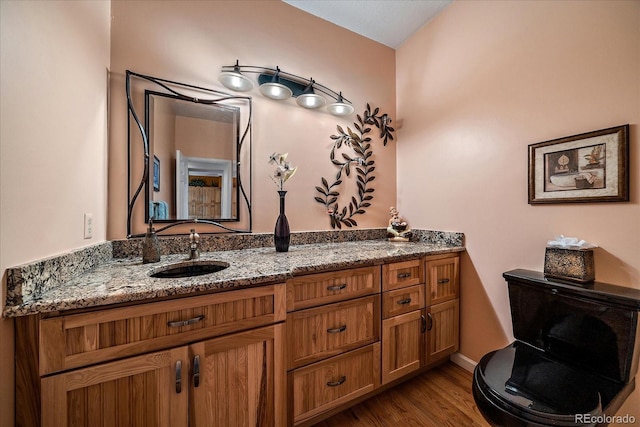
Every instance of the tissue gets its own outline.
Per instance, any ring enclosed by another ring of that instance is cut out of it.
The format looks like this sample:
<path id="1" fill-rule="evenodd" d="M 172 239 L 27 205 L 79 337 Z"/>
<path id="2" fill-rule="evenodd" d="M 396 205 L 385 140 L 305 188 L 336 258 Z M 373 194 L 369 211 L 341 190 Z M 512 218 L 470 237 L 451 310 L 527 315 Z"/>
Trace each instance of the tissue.
<path id="1" fill-rule="evenodd" d="M 579 239 L 575 237 L 566 237 L 563 235 L 555 236 L 554 240 L 549 240 L 547 243 L 547 247 L 555 248 L 574 249 L 589 249 L 597 247 L 597 245 L 589 243 L 584 240 Z"/>
<path id="2" fill-rule="evenodd" d="M 598 246 L 574 237 L 566 237 L 561 235 L 552 240 L 548 240 L 545 252 L 544 273 L 546 277 L 549 277 L 566 280 L 583 284 L 589 283 L 595 280 L 594 254 L 592 249 Z"/>

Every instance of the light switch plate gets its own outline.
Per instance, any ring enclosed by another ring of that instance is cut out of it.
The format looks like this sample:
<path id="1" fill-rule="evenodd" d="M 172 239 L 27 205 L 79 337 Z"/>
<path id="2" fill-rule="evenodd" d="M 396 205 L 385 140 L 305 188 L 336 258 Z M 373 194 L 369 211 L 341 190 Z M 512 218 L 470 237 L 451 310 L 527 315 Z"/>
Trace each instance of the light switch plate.
<path id="1" fill-rule="evenodd" d="M 92 238 L 93 230 L 93 217 L 92 213 L 85 213 L 84 216 L 84 239 L 90 239 Z"/>

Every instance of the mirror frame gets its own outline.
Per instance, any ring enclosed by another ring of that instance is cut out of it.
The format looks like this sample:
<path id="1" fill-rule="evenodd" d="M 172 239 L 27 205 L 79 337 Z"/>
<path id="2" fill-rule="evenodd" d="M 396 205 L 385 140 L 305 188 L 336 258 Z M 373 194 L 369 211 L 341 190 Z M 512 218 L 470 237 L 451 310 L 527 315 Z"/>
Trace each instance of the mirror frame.
<path id="1" fill-rule="evenodd" d="M 165 95 L 171 98 L 208 105 L 213 105 L 227 101 L 243 103 L 248 107 L 248 115 L 246 127 L 240 130 L 236 144 L 236 153 L 235 166 L 239 196 L 238 200 L 237 217 L 233 218 L 216 220 L 210 219 L 186 219 L 162 220 L 164 226 L 155 230 L 159 233 L 181 224 L 207 224 L 215 227 L 210 233 L 250 233 L 252 229 L 252 193 L 251 189 L 252 175 L 251 149 L 252 145 L 252 98 L 248 96 L 238 96 L 215 90 L 141 74 L 126 70 L 127 121 L 128 167 L 127 193 L 128 197 L 127 228 L 127 238 L 142 237 L 146 233 L 132 234 L 132 218 L 135 204 L 139 199 L 142 191 L 145 191 L 145 225 L 154 220 L 149 218 L 149 178 L 151 154 L 149 141 L 148 118 L 149 113 L 146 92 L 152 91 L 159 95 Z M 134 192 L 132 186 L 132 179 L 131 166 L 134 160 L 131 155 L 132 141 L 132 119 L 140 134 L 143 147 L 143 172 L 141 180 Z M 162 88 L 165 92 L 158 92 L 157 86 L 152 90 L 148 88 L 140 88 L 144 94 L 144 112 L 145 120 L 144 124 L 140 119 L 140 115 L 136 112 L 131 93 L 131 86 L 133 78 L 145 80 Z M 245 207 L 240 207 L 241 202 L 245 205 L 248 217 L 247 228 L 233 227 L 230 223 L 242 221 L 240 213 Z M 244 152 L 249 164 L 243 175 L 241 157 Z M 182 92 L 187 91 L 204 93 L 205 98 L 201 98 L 187 95 Z"/>

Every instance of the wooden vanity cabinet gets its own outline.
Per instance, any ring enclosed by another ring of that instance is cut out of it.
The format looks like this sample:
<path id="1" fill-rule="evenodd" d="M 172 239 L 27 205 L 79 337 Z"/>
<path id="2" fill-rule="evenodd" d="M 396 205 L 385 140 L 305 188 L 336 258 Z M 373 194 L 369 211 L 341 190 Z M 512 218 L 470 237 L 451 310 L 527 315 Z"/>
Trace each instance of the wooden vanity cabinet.
<path id="1" fill-rule="evenodd" d="M 388 264 L 382 266 L 382 309 L 383 313 L 382 328 L 382 384 L 386 384 L 420 369 L 422 365 L 424 350 L 424 315 L 421 310 L 425 307 L 425 292 L 423 263 L 421 259 L 407 261 Z"/>
<path id="2" fill-rule="evenodd" d="M 293 277 L 285 283 L 113 308 L 95 309 L 63 315 L 17 317 L 16 322 L 16 425 L 21 426 L 264 426 L 307 426 L 447 359 L 459 346 L 459 254 L 443 254 L 405 261 Z"/>
<path id="3" fill-rule="evenodd" d="M 425 364 L 430 365 L 448 357 L 459 349 L 459 257 L 456 253 L 425 257 L 426 287 L 426 303 L 425 316 L 427 321 L 426 344 L 426 353 Z"/>
<path id="4" fill-rule="evenodd" d="M 186 298 L 42 319 L 17 319 L 27 336 L 17 337 L 16 356 L 16 400 L 26 399 L 16 406 L 16 424 L 22 426 L 81 426 L 106 424 L 117 426 L 200 426 L 224 425 L 245 426 L 285 426 L 286 420 L 285 309 L 285 286 L 280 284 Z M 39 390 L 37 398 L 28 395 Z M 39 355 L 30 360 L 25 357 Z"/>

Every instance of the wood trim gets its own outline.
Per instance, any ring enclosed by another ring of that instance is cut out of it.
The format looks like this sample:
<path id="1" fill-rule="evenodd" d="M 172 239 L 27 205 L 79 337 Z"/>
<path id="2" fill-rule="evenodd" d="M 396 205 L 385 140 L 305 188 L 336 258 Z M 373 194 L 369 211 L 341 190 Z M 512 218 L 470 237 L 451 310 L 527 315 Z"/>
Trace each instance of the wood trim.
<path id="1" fill-rule="evenodd" d="M 40 412 L 41 402 L 41 380 L 38 374 L 39 352 L 38 326 L 40 321 L 40 315 L 25 316 L 14 319 L 15 343 L 15 422 L 17 427 L 37 427 L 41 425 L 41 416 Z"/>
<path id="2" fill-rule="evenodd" d="M 449 253 L 434 255 L 428 255 L 424 257 L 424 261 L 431 261 L 449 258 L 459 257 L 459 252 L 453 252 Z"/>
<path id="3" fill-rule="evenodd" d="M 275 425 L 278 427 L 287 425 L 287 411 L 288 407 L 287 390 L 287 373 L 286 366 L 287 360 L 286 327 L 286 323 L 280 323 L 274 326 L 274 386 L 274 399 L 275 407 L 274 411 Z"/>

